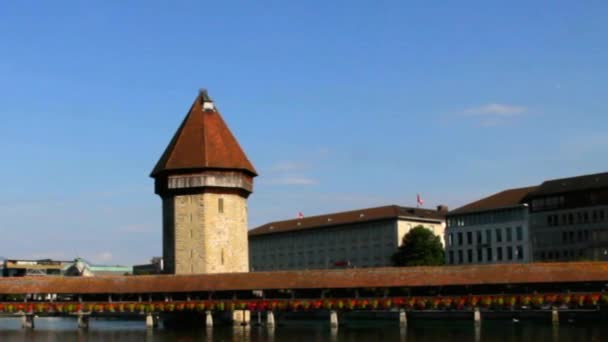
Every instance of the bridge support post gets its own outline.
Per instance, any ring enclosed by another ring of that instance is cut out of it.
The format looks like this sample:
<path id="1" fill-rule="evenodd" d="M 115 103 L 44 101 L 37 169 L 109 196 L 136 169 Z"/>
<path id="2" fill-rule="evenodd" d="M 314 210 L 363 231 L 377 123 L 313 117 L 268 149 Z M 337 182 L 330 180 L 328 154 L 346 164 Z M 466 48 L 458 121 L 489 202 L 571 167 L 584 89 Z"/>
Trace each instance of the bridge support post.
<path id="1" fill-rule="evenodd" d="M 208 311 L 205 312 L 205 321 L 206 327 L 210 328 L 214 325 L 212 312 L 208 310 Z"/>
<path id="2" fill-rule="evenodd" d="M 333 310 L 331 310 L 330 313 L 330 327 L 333 329 L 338 328 L 338 324 L 339 324 L 337 311 Z"/>
<path id="3" fill-rule="evenodd" d="M 89 327 L 89 315 L 85 315 L 81 313 L 79 313 L 77 317 L 77 320 L 78 328 L 83 329 L 88 329 Z"/>
<path id="4" fill-rule="evenodd" d="M 556 307 L 552 307 L 552 323 L 555 324 L 559 324 L 559 315 L 558 311 Z"/>
<path id="5" fill-rule="evenodd" d="M 249 310 L 243 310 L 243 318 L 242 325 L 245 326 L 250 326 L 251 318 L 251 311 Z"/>
<path id="6" fill-rule="evenodd" d="M 152 313 L 148 313 L 146 316 L 146 328 L 154 328 L 158 326 L 158 318 L 154 316 L 153 315 Z"/>
<path id="7" fill-rule="evenodd" d="M 34 315 L 32 314 L 24 314 L 21 316 L 22 324 L 22 328 L 27 329 L 34 329 L 35 325 L 34 320 Z"/>
<path id="8" fill-rule="evenodd" d="M 477 325 L 481 324 L 481 314 L 479 310 L 480 309 L 476 307 L 474 310 L 474 323 Z"/>
<path id="9" fill-rule="evenodd" d="M 232 317 L 233 325 L 236 326 L 240 326 L 243 319 L 243 314 L 242 310 L 235 310 L 233 311 L 232 312 Z"/>
<path id="10" fill-rule="evenodd" d="M 251 314 L 249 310 L 234 310 L 232 313 L 233 325 L 236 326 L 249 326 L 251 317 Z"/>
<path id="11" fill-rule="evenodd" d="M 267 327 L 272 328 L 276 327 L 275 326 L 275 319 L 273 311 L 267 311 L 267 318 L 266 323 Z"/>
<path id="12" fill-rule="evenodd" d="M 399 312 L 399 321 L 400 327 L 405 327 L 407 324 L 407 317 L 406 313 L 404 309 L 401 309 Z"/>

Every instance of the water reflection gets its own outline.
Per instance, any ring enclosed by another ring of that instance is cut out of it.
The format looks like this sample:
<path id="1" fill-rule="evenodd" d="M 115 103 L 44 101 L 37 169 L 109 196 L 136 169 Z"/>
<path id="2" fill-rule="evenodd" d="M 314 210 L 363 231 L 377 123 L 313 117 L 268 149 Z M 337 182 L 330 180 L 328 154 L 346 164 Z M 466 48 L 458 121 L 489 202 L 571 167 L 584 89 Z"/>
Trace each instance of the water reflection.
<path id="1" fill-rule="evenodd" d="M 173 331 L 162 329 L 146 329 L 144 321 L 115 321 L 91 320 L 89 330 L 78 329 L 76 319 L 53 319 L 37 318 L 35 330 L 22 329 L 18 319 L 2 318 L 0 322 L 0 341 L 38 341 L 61 342 L 116 341 L 152 341 L 156 342 L 175 341 L 237 341 L 241 342 L 282 341 L 430 341 L 521 341 L 603 341 L 608 334 L 608 326 L 600 321 L 578 322 L 553 325 L 550 321 L 520 322 L 486 320 L 476 326 L 472 321 L 409 321 L 407 326 L 401 327 L 394 321 L 371 321 L 343 322 L 338 329 L 331 329 L 327 321 L 307 321 L 283 322 L 273 329 L 262 326 L 244 327 L 218 326 L 187 331 Z"/>

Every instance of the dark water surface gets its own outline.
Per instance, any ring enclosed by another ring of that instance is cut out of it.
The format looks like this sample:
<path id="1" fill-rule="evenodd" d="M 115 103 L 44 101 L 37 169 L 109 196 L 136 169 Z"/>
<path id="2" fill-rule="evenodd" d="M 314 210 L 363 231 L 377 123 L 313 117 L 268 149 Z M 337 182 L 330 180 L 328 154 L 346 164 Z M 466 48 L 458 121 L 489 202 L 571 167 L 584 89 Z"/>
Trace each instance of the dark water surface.
<path id="1" fill-rule="evenodd" d="M 146 330 L 143 321 L 115 321 L 91 320 L 89 329 L 85 331 L 78 331 L 75 319 L 57 318 L 37 318 L 35 330 L 22 330 L 19 319 L 4 318 L 0 320 L 0 341 L 43 341 L 47 342 L 94 341 L 275 341 L 347 341 L 351 342 L 368 341 L 530 341 L 538 342 L 551 341 L 608 341 L 608 322 L 603 321 L 564 323 L 558 326 L 542 322 L 529 322 L 515 323 L 508 321 L 484 321 L 478 329 L 471 321 L 410 321 L 407 328 L 401 329 L 396 323 L 384 321 L 364 321 L 342 325 L 336 330 L 331 330 L 326 322 L 315 321 L 307 322 L 289 322 L 272 330 L 263 327 L 235 328 L 228 326 L 218 326 L 209 331 L 202 325 L 201 329 L 174 331 L 162 329 Z"/>

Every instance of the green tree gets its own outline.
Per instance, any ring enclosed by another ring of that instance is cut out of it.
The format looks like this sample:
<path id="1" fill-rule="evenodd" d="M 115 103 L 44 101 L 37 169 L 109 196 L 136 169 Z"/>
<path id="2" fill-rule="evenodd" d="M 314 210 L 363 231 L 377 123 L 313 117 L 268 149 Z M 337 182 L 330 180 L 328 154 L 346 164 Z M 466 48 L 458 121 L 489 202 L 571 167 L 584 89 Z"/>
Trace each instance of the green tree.
<path id="1" fill-rule="evenodd" d="M 396 266 L 430 266 L 443 265 L 445 262 L 445 253 L 439 237 L 430 230 L 420 225 L 413 228 L 403 237 L 402 244 L 397 251 L 392 257 L 393 264 Z"/>

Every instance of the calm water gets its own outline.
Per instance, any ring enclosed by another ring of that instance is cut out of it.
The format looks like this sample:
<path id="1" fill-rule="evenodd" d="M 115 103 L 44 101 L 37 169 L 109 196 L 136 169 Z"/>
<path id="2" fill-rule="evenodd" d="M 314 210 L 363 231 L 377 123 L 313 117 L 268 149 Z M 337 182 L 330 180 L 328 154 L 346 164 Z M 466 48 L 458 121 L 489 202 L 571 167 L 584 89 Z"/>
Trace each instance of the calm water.
<path id="1" fill-rule="evenodd" d="M 507 321 L 485 321 L 477 330 L 471 321 L 410 321 L 406 329 L 400 329 L 397 324 L 385 321 L 370 321 L 347 324 L 332 332 L 328 325 L 321 322 L 288 322 L 283 326 L 276 327 L 273 333 L 263 327 L 233 328 L 228 326 L 216 327 L 210 332 L 205 329 L 186 331 L 168 331 L 161 328 L 154 330 L 146 330 L 143 321 L 111 321 L 91 320 L 89 331 L 78 331 L 75 320 L 60 318 L 40 318 L 36 320 L 36 329 L 32 331 L 21 330 L 19 319 L 4 318 L 0 320 L 0 341 L 43 341 L 47 342 L 94 341 L 280 341 L 435 341 L 532 341 L 536 342 L 553 341 L 608 341 L 608 328 L 605 322 L 585 322 L 561 325 L 555 328 L 549 323 L 514 323 Z"/>

